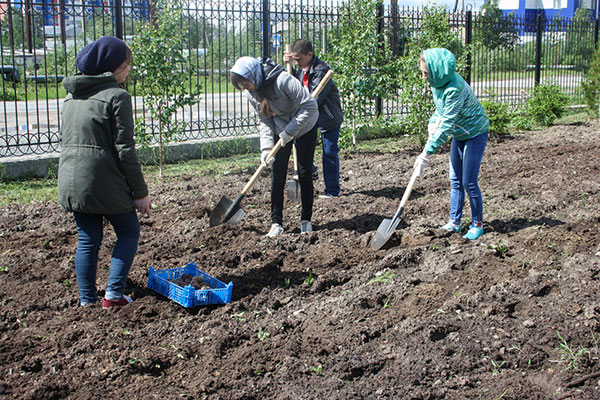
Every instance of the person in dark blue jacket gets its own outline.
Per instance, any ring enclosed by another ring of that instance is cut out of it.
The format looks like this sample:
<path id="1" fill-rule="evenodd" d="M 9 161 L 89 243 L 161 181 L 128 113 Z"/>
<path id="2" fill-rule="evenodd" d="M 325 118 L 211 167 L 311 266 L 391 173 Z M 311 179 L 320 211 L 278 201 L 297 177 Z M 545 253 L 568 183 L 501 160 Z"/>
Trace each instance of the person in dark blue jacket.
<path id="1" fill-rule="evenodd" d="M 318 97 L 319 115 L 317 125 L 321 134 L 323 153 L 322 163 L 325 192 L 319 198 L 329 198 L 339 196 L 340 192 L 339 175 L 339 148 L 338 143 L 343 116 L 338 88 L 332 78 L 326 85 Z M 294 76 L 299 79 L 306 88 L 312 93 L 325 75 L 330 70 L 330 66 L 315 56 L 313 46 L 310 41 L 303 39 L 297 39 L 291 49 L 291 53 L 284 53 L 284 62 L 294 61 L 299 68 L 294 71 Z"/>

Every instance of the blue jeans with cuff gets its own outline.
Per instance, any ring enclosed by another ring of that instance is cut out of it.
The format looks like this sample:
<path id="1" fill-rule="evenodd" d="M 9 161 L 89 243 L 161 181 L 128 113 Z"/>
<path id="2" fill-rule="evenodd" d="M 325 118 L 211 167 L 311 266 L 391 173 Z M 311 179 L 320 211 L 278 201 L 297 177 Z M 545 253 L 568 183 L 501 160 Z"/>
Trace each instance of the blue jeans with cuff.
<path id="1" fill-rule="evenodd" d="M 339 126 L 328 130 L 321 130 L 321 136 L 323 152 L 322 161 L 324 184 L 325 182 L 325 195 L 338 196 L 340 192 L 339 175 L 339 148 L 338 144 L 341 126 Z"/>
<path id="2" fill-rule="evenodd" d="M 135 211 L 118 214 L 90 214 L 73 212 L 76 223 L 78 234 L 78 245 L 75 257 L 75 265 L 80 301 L 82 306 L 88 303 L 93 303 L 97 302 L 96 279 L 98 255 L 103 236 L 103 218 L 110 222 L 116 234 L 117 238 L 112 254 L 111 263 L 105 296 L 109 300 L 118 300 L 122 298 L 128 274 L 137 250 L 140 231 L 140 223 Z"/>
<path id="3" fill-rule="evenodd" d="M 460 225 L 463 211 L 465 192 L 468 193 L 472 215 L 472 221 L 471 226 L 482 227 L 483 201 L 481 191 L 477 181 L 482 159 L 488 138 L 488 132 L 475 137 L 464 141 L 452 139 L 450 153 L 450 161 L 449 174 L 451 190 L 450 201 L 450 220 L 456 224 Z"/>

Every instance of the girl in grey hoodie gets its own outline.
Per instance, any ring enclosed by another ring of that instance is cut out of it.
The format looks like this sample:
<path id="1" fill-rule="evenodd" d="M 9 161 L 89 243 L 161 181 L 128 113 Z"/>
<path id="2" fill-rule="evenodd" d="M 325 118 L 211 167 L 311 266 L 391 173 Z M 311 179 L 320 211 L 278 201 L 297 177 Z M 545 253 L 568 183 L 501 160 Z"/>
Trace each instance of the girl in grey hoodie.
<path id="1" fill-rule="evenodd" d="M 251 57 L 242 57 L 237 60 L 232 68 L 230 77 L 232 85 L 239 90 L 245 90 L 246 96 L 258 115 L 260 123 L 259 124 L 261 153 L 261 162 L 266 165 L 268 154 L 281 137 L 283 146 L 269 163 L 272 162 L 271 215 L 272 224 L 268 236 L 273 237 L 283 234 L 283 213 L 284 191 L 290 154 L 292 146 L 291 142 L 295 140 L 298 157 L 298 174 L 301 191 L 301 233 L 307 233 L 313 231 L 311 223 L 314 191 L 311 171 L 316 147 L 318 110 L 317 102 L 297 79 L 285 72 L 282 66 L 278 65 L 269 59 L 259 59 Z"/>

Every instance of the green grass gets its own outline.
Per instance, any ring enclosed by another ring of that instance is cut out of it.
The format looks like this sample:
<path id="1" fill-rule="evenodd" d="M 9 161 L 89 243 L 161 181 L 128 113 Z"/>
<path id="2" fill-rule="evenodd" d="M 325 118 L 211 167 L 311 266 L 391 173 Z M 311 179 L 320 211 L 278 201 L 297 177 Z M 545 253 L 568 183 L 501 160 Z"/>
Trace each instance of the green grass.
<path id="1" fill-rule="evenodd" d="M 5 206 L 14 202 L 21 204 L 25 204 L 35 202 L 40 202 L 58 199 L 57 198 L 57 183 L 56 179 L 48 178 L 42 179 L 34 179 L 7 181 L 0 181 L 0 206 Z"/>
<path id="2" fill-rule="evenodd" d="M 176 181 L 191 176 L 213 176 L 217 178 L 233 174 L 240 174 L 240 190 L 259 166 L 259 152 L 228 156 L 221 158 L 210 158 L 191 160 L 183 162 L 165 165 L 163 169 L 163 182 L 167 183 Z M 6 206 L 13 203 L 24 204 L 35 202 L 57 201 L 57 179 L 50 178 L 38 179 L 0 180 L 0 207 Z M 390 153 L 417 147 L 416 140 L 402 135 L 397 137 L 358 141 L 357 146 L 357 151 L 366 153 L 373 152 Z M 146 181 L 151 185 L 160 182 L 158 169 L 157 165 L 146 165 L 142 167 Z M 318 144 L 316 151 L 316 159 L 320 160 L 321 146 Z M 341 157 L 352 150 L 341 149 L 340 153 Z"/>
<path id="3" fill-rule="evenodd" d="M 567 112 L 566 114 L 552 123 L 555 125 L 561 125 L 576 124 L 581 123 L 588 122 L 590 119 L 589 115 L 585 112 L 578 111 L 571 113 Z"/>

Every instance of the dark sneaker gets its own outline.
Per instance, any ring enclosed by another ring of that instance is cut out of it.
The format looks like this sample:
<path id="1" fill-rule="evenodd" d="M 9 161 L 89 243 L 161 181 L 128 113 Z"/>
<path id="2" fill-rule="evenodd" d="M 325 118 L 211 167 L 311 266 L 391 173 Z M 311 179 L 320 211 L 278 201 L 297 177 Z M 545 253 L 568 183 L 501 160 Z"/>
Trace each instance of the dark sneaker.
<path id="1" fill-rule="evenodd" d="M 121 307 L 127 305 L 133 301 L 134 300 L 124 294 L 121 299 L 117 300 L 113 300 L 103 299 L 102 306 L 104 309 L 108 309 L 114 307 Z"/>
<path id="2" fill-rule="evenodd" d="M 306 220 L 302 220 L 301 223 L 301 233 L 304 234 L 308 233 L 313 232 L 313 230 L 311 222 Z"/>

